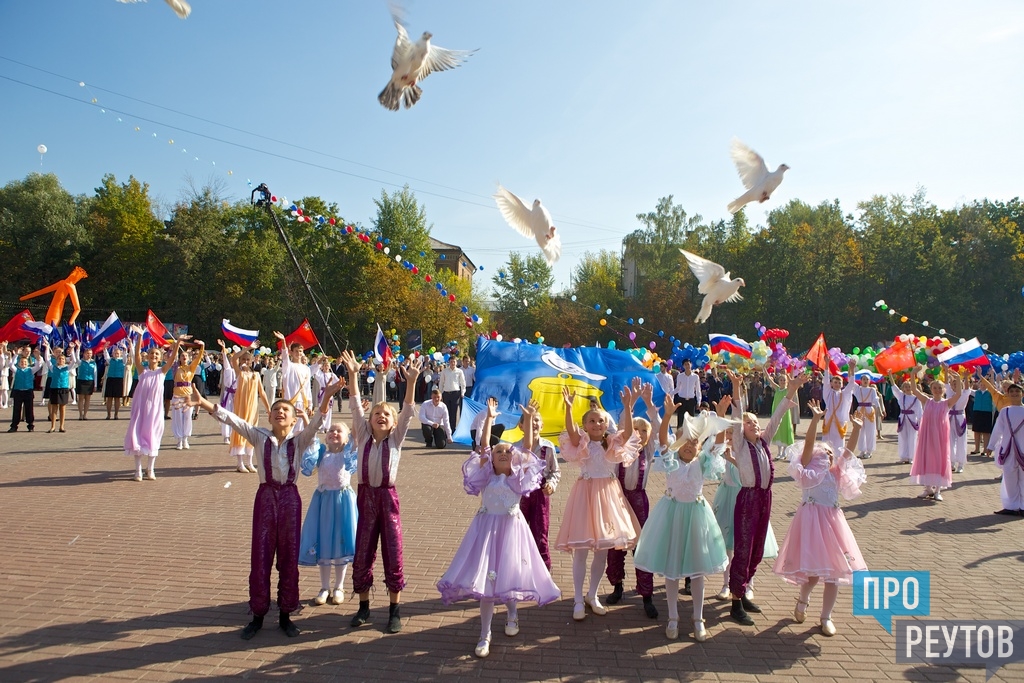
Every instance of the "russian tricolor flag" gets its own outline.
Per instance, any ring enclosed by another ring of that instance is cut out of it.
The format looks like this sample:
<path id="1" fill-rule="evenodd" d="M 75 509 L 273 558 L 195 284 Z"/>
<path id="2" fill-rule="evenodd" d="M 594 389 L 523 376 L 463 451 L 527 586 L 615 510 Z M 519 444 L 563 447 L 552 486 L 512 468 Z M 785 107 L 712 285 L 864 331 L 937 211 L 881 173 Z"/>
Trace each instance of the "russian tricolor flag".
<path id="1" fill-rule="evenodd" d="M 942 353 L 936 357 L 939 362 L 952 366 L 976 367 L 990 364 L 981 345 L 976 337 L 968 341 L 953 347 Z"/>
<path id="2" fill-rule="evenodd" d="M 735 354 L 749 359 L 752 355 L 752 348 L 750 344 L 734 335 L 714 334 L 709 335 L 710 346 L 712 353 L 727 352 Z"/>
<path id="3" fill-rule="evenodd" d="M 51 335 L 55 329 L 52 326 L 42 321 L 29 320 L 21 324 L 22 329 L 35 335 Z"/>
<path id="4" fill-rule="evenodd" d="M 127 332 L 122 323 L 117 316 L 116 312 L 112 312 L 106 320 L 92 337 L 89 348 L 101 349 L 108 345 L 112 345 L 127 338 Z"/>
<path id="5" fill-rule="evenodd" d="M 373 350 L 375 361 L 385 368 L 389 365 L 392 355 L 391 348 L 378 323 L 376 336 Z"/>
<path id="6" fill-rule="evenodd" d="M 225 338 L 243 348 L 250 348 L 255 344 L 259 335 L 259 330 L 247 330 L 231 325 L 229 319 L 222 319 L 222 333 Z"/>

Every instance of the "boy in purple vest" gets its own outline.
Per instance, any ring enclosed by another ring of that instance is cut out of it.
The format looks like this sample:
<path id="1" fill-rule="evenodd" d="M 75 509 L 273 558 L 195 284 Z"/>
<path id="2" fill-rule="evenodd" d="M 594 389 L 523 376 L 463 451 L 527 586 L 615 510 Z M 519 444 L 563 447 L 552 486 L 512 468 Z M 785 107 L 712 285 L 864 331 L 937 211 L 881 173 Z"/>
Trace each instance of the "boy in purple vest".
<path id="1" fill-rule="evenodd" d="M 229 411 L 208 401 L 195 390 L 191 395 L 191 404 L 202 408 L 246 438 L 254 447 L 260 484 L 254 501 L 249 584 L 249 605 L 254 619 L 242 630 L 241 639 L 250 640 L 261 628 L 270 604 L 270 574 L 276 553 L 279 576 L 278 592 L 279 624 L 289 638 L 301 633 L 288 616 L 299 608 L 299 584 L 298 551 L 301 526 L 302 504 L 295 481 L 304 451 L 310 446 L 331 405 L 332 398 L 344 386 L 341 381 L 327 387 L 317 415 L 305 417 L 307 424 L 302 431 L 292 437 L 297 418 L 295 406 L 287 400 L 279 399 L 270 408 L 270 430 L 253 426 Z"/>

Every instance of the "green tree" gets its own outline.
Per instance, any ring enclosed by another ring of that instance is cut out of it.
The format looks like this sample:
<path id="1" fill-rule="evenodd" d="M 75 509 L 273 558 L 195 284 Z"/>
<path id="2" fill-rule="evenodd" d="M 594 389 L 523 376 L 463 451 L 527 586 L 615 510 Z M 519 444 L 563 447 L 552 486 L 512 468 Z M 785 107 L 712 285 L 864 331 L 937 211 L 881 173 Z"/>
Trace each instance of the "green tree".
<path id="1" fill-rule="evenodd" d="M 507 262 L 492 279 L 496 301 L 496 311 L 503 335 L 507 338 L 517 337 L 527 337 L 532 339 L 537 329 L 544 321 L 541 315 L 541 306 L 550 300 L 550 291 L 554 281 L 550 267 L 541 254 L 530 254 L 524 258 L 519 252 L 512 252 Z"/>

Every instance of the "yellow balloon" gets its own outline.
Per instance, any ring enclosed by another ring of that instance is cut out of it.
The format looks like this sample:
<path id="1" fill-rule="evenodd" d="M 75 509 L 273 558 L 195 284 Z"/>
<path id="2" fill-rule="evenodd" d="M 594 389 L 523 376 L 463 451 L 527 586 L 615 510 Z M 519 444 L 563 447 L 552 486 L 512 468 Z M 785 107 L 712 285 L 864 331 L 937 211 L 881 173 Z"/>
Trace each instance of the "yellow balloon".
<path id="1" fill-rule="evenodd" d="M 599 320 L 601 326 L 606 326 L 607 324 L 607 320 L 603 318 Z"/>
<path id="2" fill-rule="evenodd" d="M 539 338 L 541 337 L 541 333 L 538 331 L 536 331 L 535 334 L 535 338 Z"/>
<path id="3" fill-rule="evenodd" d="M 908 321 L 908 317 L 906 316 L 901 316 L 900 321 L 901 323 L 905 323 Z"/>

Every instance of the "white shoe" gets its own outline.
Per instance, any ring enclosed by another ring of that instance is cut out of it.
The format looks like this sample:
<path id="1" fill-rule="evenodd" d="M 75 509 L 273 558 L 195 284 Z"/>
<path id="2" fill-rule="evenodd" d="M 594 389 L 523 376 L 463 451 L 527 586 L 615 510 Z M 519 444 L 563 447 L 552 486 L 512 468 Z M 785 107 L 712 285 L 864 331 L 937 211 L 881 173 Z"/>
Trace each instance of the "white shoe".
<path id="1" fill-rule="evenodd" d="M 326 604 L 330 592 L 326 589 L 322 589 L 314 599 L 314 604 L 318 605 L 322 605 Z"/>
<path id="2" fill-rule="evenodd" d="M 520 630 L 517 618 L 508 620 L 505 627 L 505 635 L 509 637 L 517 636 Z"/>
<path id="3" fill-rule="evenodd" d="M 584 603 L 575 603 L 573 611 L 573 619 L 576 621 L 584 621 L 586 614 L 585 607 Z"/>
<path id="4" fill-rule="evenodd" d="M 183 447 L 182 441 L 180 440 L 179 440 L 176 445 L 175 449 L 180 451 Z"/>
<path id="5" fill-rule="evenodd" d="M 249 473 L 249 471 L 244 465 L 240 465 L 235 469 L 240 473 Z"/>
<path id="6" fill-rule="evenodd" d="M 190 446 L 187 438 L 183 440 L 183 446 L 186 450 L 190 449 Z"/>
<path id="7" fill-rule="evenodd" d="M 748 588 L 746 592 L 745 593 L 745 597 L 748 601 L 752 601 L 754 596 L 752 589 Z"/>
<path id="8" fill-rule="evenodd" d="M 719 593 L 714 596 L 718 600 L 729 600 L 731 596 L 730 590 L 728 586 L 724 586 Z"/>
<path id="9" fill-rule="evenodd" d="M 480 640 L 475 649 L 475 653 L 476 657 L 481 658 L 485 658 L 489 656 L 490 652 L 489 645 L 490 647 L 490 639 Z"/>
<path id="10" fill-rule="evenodd" d="M 934 494 L 934 500 L 937 501 L 942 501 L 943 499 L 941 493 L 942 492 L 936 491 Z"/>
<path id="11" fill-rule="evenodd" d="M 833 623 L 830 619 L 826 619 L 821 621 L 821 631 L 824 636 L 831 637 L 836 635 L 837 631 Z"/>
<path id="12" fill-rule="evenodd" d="M 595 596 L 592 598 L 586 598 L 585 601 L 587 605 L 589 605 L 594 614 L 600 616 L 606 615 L 608 611 L 600 602 L 598 598 Z"/>
<path id="13" fill-rule="evenodd" d="M 137 472 L 134 477 L 134 481 L 138 482 L 142 482 L 143 480 L 143 476 L 141 472 Z"/>
<path id="14" fill-rule="evenodd" d="M 336 605 L 340 605 L 344 602 L 345 594 L 344 589 L 337 589 L 333 591 L 332 598 L 332 603 Z"/>
<path id="15" fill-rule="evenodd" d="M 678 638 L 678 620 L 669 620 L 667 624 L 665 632 L 666 638 L 670 640 L 674 640 Z"/>
<path id="16" fill-rule="evenodd" d="M 156 480 L 156 478 L 155 471 L 151 470 L 150 470 L 147 475 L 147 479 L 150 480 Z"/>
<path id="17" fill-rule="evenodd" d="M 797 623 L 804 623 L 806 616 L 806 609 L 809 603 L 801 601 L 798 597 L 796 606 L 794 610 L 794 621 Z"/>
<path id="18" fill-rule="evenodd" d="M 703 620 L 694 620 L 694 639 L 698 642 L 705 642 L 708 637 L 708 633 L 705 627 Z"/>
<path id="19" fill-rule="evenodd" d="M 223 443 L 228 444 L 230 443 L 230 437 L 224 437 L 223 442 Z"/>

